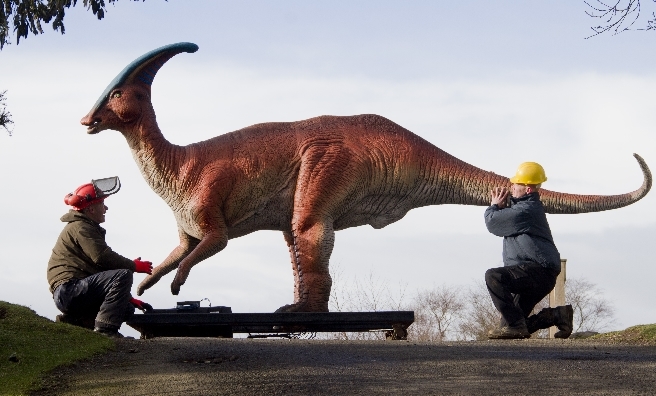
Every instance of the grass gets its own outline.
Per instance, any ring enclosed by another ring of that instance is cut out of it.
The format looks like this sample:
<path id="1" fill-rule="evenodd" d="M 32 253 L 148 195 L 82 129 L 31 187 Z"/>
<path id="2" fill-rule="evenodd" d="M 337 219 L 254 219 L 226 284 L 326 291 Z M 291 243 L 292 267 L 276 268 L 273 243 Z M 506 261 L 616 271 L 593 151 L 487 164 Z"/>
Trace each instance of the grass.
<path id="1" fill-rule="evenodd" d="M 622 343 L 646 343 L 651 344 L 656 343 L 656 324 L 650 324 L 648 325 L 639 325 L 630 327 L 624 330 L 600 334 L 587 338 L 590 340 L 595 340 Z"/>
<path id="2" fill-rule="evenodd" d="M 41 376 L 46 372 L 59 366 L 69 364 L 77 360 L 83 359 L 112 348 L 114 344 L 112 340 L 89 330 L 62 323 L 55 323 L 46 318 L 39 316 L 29 308 L 22 306 L 0 301 L 0 395 L 23 395 L 41 387 Z M 12 362 L 10 358 L 13 354 L 17 360 Z"/>

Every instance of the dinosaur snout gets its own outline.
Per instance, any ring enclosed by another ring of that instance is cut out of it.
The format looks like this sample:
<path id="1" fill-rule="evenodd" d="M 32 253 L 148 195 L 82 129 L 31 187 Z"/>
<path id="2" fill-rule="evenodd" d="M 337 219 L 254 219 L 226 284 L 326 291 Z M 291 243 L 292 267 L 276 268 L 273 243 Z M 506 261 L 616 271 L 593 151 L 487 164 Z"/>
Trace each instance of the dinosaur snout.
<path id="1" fill-rule="evenodd" d="M 102 122 L 101 118 L 97 116 L 95 116 L 90 113 L 81 119 L 80 122 L 82 125 L 87 126 L 87 133 L 90 134 L 94 134 L 99 132 L 100 130 L 100 126 Z"/>

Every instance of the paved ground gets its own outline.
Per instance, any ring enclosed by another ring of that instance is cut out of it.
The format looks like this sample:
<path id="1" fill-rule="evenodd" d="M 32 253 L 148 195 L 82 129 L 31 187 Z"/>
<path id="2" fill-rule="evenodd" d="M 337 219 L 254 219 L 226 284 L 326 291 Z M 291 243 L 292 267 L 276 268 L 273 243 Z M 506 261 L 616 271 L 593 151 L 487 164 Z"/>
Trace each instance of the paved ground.
<path id="1" fill-rule="evenodd" d="M 342 341 L 255 339 L 204 339 L 161 338 L 152 340 L 119 340 L 115 351 L 55 372 L 48 379 L 49 387 L 35 394 L 44 395 L 233 395 L 400 394 L 421 395 L 444 394 L 483 395 L 623 395 L 656 394 L 656 346 L 609 345 L 580 340 L 522 340 L 448 343 L 416 343 L 404 341 Z"/>

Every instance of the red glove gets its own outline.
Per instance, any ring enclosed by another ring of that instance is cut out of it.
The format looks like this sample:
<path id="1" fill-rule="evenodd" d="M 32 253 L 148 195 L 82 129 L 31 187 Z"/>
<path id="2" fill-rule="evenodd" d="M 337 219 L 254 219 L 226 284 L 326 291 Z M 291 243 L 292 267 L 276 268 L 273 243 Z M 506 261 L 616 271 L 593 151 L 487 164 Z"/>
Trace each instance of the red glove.
<path id="1" fill-rule="evenodd" d="M 148 261 L 143 261 L 142 262 L 141 257 L 139 257 L 133 260 L 135 264 L 135 272 L 139 273 L 143 273 L 152 274 L 152 262 Z"/>
<path id="2" fill-rule="evenodd" d="M 130 303 L 136 308 L 141 310 L 145 312 L 152 310 L 153 308 L 150 304 L 134 298 L 130 298 Z"/>

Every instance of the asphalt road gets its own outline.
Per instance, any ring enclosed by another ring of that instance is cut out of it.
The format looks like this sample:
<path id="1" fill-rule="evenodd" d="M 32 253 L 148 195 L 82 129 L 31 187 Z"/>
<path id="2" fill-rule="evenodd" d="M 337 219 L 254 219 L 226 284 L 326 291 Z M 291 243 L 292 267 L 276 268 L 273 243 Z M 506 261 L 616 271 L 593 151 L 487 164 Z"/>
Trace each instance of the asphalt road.
<path id="1" fill-rule="evenodd" d="M 342 341 L 263 339 L 158 338 L 151 340 L 119 340 L 115 351 L 54 372 L 47 378 L 48 386 L 36 395 L 357 395 L 361 394 L 448 395 L 656 395 L 656 346 L 612 345 L 581 340 L 521 340 L 439 343 L 418 343 L 410 341 Z"/>

